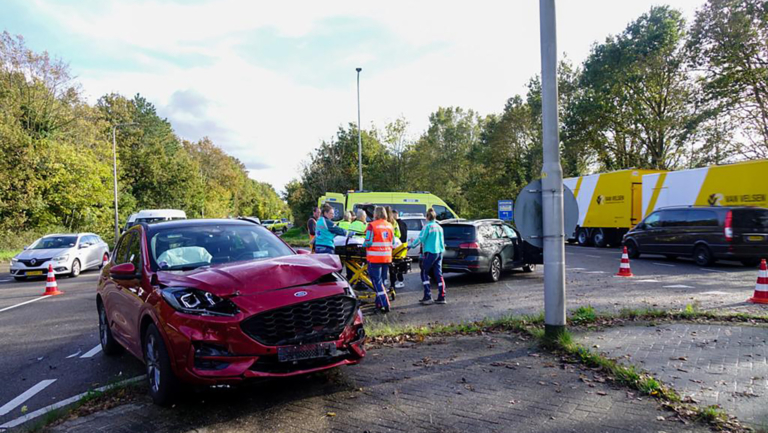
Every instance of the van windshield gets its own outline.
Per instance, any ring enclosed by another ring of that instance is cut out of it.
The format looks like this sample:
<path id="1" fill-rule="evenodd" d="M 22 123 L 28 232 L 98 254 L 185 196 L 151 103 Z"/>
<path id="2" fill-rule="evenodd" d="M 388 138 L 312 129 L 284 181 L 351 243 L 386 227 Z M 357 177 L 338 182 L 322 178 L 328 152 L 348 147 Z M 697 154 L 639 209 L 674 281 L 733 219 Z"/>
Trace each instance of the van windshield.
<path id="1" fill-rule="evenodd" d="M 768 209 L 737 209 L 733 211 L 733 225 L 735 229 L 768 231 Z"/>

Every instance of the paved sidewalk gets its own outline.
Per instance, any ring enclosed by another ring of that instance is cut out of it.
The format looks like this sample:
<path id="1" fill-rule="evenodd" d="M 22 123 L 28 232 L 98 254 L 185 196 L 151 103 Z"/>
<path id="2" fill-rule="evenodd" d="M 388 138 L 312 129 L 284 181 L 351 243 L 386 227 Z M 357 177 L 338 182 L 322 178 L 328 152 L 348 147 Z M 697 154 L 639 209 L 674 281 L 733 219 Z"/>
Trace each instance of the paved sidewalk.
<path id="1" fill-rule="evenodd" d="M 489 334 L 481 336 L 467 336 L 430 339 L 423 343 L 373 349 L 361 365 L 307 377 L 268 382 L 238 389 L 199 393 L 171 409 L 157 408 L 145 398 L 138 402 L 67 422 L 54 428 L 54 432 L 132 431 L 175 432 L 304 432 L 308 431 L 375 432 L 403 431 L 408 432 L 487 432 L 504 431 L 527 432 L 645 432 L 709 431 L 702 424 L 685 425 L 672 413 L 659 409 L 654 400 L 638 398 L 624 389 L 596 382 L 589 385 L 580 380 L 580 375 L 594 376 L 591 371 L 559 363 L 557 359 L 536 351 L 529 342 L 516 335 Z"/>
<path id="2" fill-rule="evenodd" d="M 578 337 L 589 347 L 604 353 L 613 358 L 623 358 L 642 367 L 686 396 L 690 396 L 702 406 L 718 404 L 729 413 L 745 423 L 764 428 L 768 426 L 768 326 L 743 326 L 727 324 L 698 324 L 678 323 L 653 326 L 634 324 L 607 329 L 603 332 L 594 332 Z"/>

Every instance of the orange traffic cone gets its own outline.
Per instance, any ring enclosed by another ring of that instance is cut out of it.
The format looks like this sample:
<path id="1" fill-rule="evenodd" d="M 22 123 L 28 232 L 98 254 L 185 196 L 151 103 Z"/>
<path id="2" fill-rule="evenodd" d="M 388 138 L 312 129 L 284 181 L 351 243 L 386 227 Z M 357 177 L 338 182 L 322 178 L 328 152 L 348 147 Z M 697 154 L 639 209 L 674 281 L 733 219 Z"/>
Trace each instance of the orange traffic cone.
<path id="1" fill-rule="evenodd" d="M 753 297 L 748 300 L 749 302 L 763 304 L 768 304 L 768 268 L 766 264 L 766 260 L 762 258 L 760 266 L 756 285 Z"/>
<path id="2" fill-rule="evenodd" d="M 632 277 L 633 275 L 631 271 L 630 266 L 629 259 L 626 246 L 624 246 L 619 270 L 616 276 L 627 277 Z"/>
<path id="3" fill-rule="evenodd" d="M 47 276 L 46 289 L 44 295 L 48 295 L 50 296 L 63 294 L 63 292 L 59 291 L 53 270 L 52 265 L 49 264 L 49 267 Z"/>

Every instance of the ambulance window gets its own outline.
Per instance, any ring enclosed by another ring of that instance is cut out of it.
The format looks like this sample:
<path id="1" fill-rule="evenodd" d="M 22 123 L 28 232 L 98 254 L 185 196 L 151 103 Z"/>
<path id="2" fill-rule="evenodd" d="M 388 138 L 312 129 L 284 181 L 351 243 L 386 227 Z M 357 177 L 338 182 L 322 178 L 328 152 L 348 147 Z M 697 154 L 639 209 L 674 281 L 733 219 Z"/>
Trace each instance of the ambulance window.
<path id="1" fill-rule="evenodd" d="M 326 203 L 330 205 L 334 210 L 334 214 L 333 221 L 339 221 L 343 218 L 344 214 L 344 208 L 343 204 L 337 202 L 333 202 L 327 201 Z"/>
<path id="2" fill-rule="evenodd" d="M 433 205 L 432 207 L 436 213 L 436 217 L 438 221 L 444 220 L 447 219 L 451 219 L 455 217 L 445 206 L 437 205 Z"/>

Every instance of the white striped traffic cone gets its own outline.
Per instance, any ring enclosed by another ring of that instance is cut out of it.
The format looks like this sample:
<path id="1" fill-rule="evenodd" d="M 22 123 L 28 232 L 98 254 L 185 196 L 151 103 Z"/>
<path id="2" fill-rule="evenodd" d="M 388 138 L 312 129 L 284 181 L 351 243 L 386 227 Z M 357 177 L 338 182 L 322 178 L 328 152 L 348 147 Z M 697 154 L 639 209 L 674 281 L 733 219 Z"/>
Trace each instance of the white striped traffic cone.
<path id="1" fill-rule="evenodd" d="M 633 275 L 631 271 L 630 266 L 628 254 L 626 245 L 624 246 L 619 270 L 616 276 L 627 277 L 632 277 Z"/>
<path id="2" fill-rule="evenodd" d="M 763 304 L 768 304 L 768 268 L 766 264 L 766 260 L 762 258 L 759 270 L 757 281 L 755 288 L 754 294 L 752 298 L 748 299 L 749 302 Z"/>
<path id="3" fill-rule="evenodd" d="M 50 295 L 48 296 L 64 294 L 60 291 L 59 291 L 51 263 L 49 266 L 47 277 L 46 288 L 44 295 Z"/>

